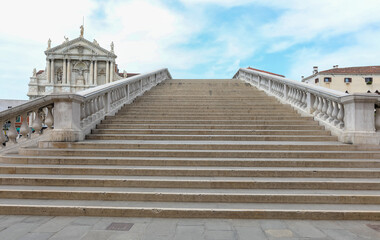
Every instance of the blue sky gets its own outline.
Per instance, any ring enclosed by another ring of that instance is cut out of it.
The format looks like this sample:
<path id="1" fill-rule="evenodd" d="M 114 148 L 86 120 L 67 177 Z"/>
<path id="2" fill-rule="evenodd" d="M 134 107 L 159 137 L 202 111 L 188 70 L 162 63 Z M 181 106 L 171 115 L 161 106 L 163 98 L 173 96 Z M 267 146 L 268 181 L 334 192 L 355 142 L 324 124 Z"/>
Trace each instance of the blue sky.
<path id="1" fill-rule="evenodd" d="M 311 74 L 313 65 L 323 69 L 328 69 L 335 65 L 342 67 L 355 66 L 380 65 L 380 1 L 376 0 L 226 0 L 103 0 L 59 1 L 36 0 L 32 1 L 22 0 L 2 3 L 3 12 L 0 16 L 0 99 L 26 99 L 27 87 L 33 68 L 39 70 L 45 68 L 45 54 L 48 39 L 52 39 L 52 47 L 61 44 L 66 36 L 73 39 L 79 36 L 79 27 L 85 17 L 85 38 L 91 41 L 95 38 L 103 48 L 109 49 L 112 40 L 115 45 L 115 52 L 118 56 L 117 60 L 120 70 L 131 72 L 148 72 L 157 68 L 168 67 L 174 78 L 231 78 L 239 67 L 253 67 L 285 75 L 295 81 Z"/>

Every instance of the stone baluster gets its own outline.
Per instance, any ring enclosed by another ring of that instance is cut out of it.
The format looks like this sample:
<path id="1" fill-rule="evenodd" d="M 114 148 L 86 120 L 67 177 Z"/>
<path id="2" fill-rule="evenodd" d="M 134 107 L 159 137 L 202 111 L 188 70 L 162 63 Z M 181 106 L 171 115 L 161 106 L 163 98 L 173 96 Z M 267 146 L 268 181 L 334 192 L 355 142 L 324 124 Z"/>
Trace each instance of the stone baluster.
<path id="1" fill-rule="evenodd" d="M 333 125 L 337 125 L 334 123 L 337 122 L 335 123 L 340 122 L 337 119 L 338 114 L 339 110 L 338 105 L 336 101 L 332 101 L 332 110 L 333 108 L 331 115 L 331 119 L 328 120 L 329 122 L 335 124 Z"/>
<path id="2" fill-rule="evenodd" d="M 0 130 L 0 144 L 1 146 L 5 145 L 6 139 L 7 141 L 5 134 L 3 130 L 3 127 L 2 127 L 4 123 L 1 121 L 0 122 L 1 125 Z"/>
<path id="3" fill-rule="evenodd" d="M 328 105 L 326 115 L 324 118 L 324 120 L 329 121 L 327 122 L 331 122 L 332 118 L 333 107 L 332 106 L 332 100 L 328 100 Z"/>
<path id="4" fill-rule="evenodd" d="M 35 115 L 34 118 L 33 122 L 32 127 L 37 133 L 41 134 L 42 133 L 41 129 L 42 131 L 42 126 L 41 113 L 41 109 L 36 109 L 38 110 L 34 110 Z"/>
<path id="5" fill-rule="evenodd" d="M 49 129 L 52 129 L 54 123 L 54 119 L 52 114 L 52 110 L 53 106 L 49 105 L 51 106 L 47 106 L 47 114 L 45 119 L 45 123 Z"/>
<path id="6" fill-rule="evenodd" d="M 315 116 L 319 114 L 318 105 L 319 107 L 319 97 L 317 96 L 315 96 L 315 98 L 313 106 L 314 111 L 313 114 Z"/>
<path id="7" fill-rule="evenodd" d="M 29 114 L 26 111 L 25 113 L 21 115 L 22 119 L 22 123 L 20 129 L 20 134 L 25 138 L 31 138 L 31 129 L 28 124 L 27 118 Z"/>
<path id="8" fill-rule="evenodd" d="M 18 142 L 17 141 L 18 134 L 16 129 L 15 127 L 16 117 L 11 117 L 10 122 L 10 126 L 8 130 L 7 135 L 10 141 L 14 143 Z"/>
<path id="9" fill-rule="evenodd" d="M 344 125 L 344 109 L 342 104 L 339 104 L 339 111 L 337 117 L 338 122 L 337 123 L 337 127 L 340 127 L 338 128 L 343 129 Z"/>

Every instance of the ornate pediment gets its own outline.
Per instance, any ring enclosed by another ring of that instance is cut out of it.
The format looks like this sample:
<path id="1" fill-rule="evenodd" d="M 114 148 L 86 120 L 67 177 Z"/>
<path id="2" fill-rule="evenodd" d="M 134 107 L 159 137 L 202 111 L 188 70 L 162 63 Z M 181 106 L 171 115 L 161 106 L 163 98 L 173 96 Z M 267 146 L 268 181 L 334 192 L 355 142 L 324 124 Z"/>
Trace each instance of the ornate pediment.
<path id="1" fill-rule="evenodd" d="M 63 43 L 55 47 L 49 49 L 45 51 L 46 56 L 47 55 L 51 54 L 74 55 L 97 55 L 110 56 L 116 58 L 117 56 L 113 53 L 101 47 L 97 44 L 89 41 L 83 38 L 84 37 L 79 37 L 70 41 L 66 41 Z"/>

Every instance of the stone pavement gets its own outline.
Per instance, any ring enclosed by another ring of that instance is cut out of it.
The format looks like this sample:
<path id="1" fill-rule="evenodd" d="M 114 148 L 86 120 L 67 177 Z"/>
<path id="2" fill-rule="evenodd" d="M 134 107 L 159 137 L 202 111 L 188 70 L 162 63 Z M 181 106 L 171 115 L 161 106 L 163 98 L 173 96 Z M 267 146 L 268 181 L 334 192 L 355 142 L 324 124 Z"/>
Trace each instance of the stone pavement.
<path id="1" fill-rule="evenodd" d="M 173 219 L 151 218 L 125 218 L 103 217 L 61 217 L 39 216 L 13 216 L 0 215 L 0 240 L 62 240 L 126 240 L 130 239 L 137 240 L 210 240 L 251 240 L 256 239 L 260 240 L 285 239 L 311 239 L 315 240 L 330 239 L 343 240 L 380 239 L 380 222 L 372 221 L 322 221 L 300 220 L 252 220 L 230 219 Z"/>

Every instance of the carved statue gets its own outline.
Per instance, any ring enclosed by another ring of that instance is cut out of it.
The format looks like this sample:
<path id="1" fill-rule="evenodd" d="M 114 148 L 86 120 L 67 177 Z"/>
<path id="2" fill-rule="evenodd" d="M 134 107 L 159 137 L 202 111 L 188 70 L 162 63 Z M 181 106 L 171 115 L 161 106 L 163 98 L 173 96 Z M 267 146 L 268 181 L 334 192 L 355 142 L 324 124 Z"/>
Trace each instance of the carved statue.
<path id="1" fill-rule="evenodd" d="M 123 73 L 123 77 L 126 78 L 127 78 L 127 73 L 124 69 Z"/>
<path id="2" fill-rule="evenodd" d="M 65 42 L 68 42 L 69 40 L 69 38 L 65 36 L 64 35 Z"/>
<path id="3" fill-rule="evenodd" d="M 111 52 L 114 52 L 114 43 L 112 41 L 110 47 L 111 45 Z"/>
<path id="4" fill-rule="evenodd" d="M 48 44 L 47 50 L 48 49 L 52 48 L 51 47 L 51 40 L 49 37 Z"/>
<path id="5" fill-rule="evenodd" d="M 93 42 L 94 44 L 99 45 L 97 41 L 94 39 Z"/>
<path id="6" fill-rule="evenodd" d="M 82 24 L 80 27 L 80 37 L 83 37 L 84 33 L 84 27 Z"/>
<path id="7" fill-rule="evenodd" d="M 33 77 L 36 77 L 36 68 L 34 68 L 33 71 Z"/>

